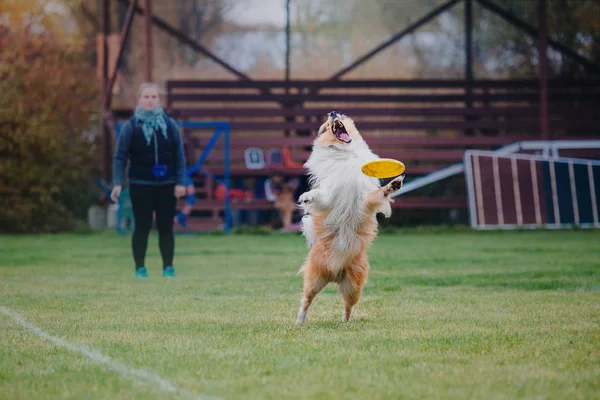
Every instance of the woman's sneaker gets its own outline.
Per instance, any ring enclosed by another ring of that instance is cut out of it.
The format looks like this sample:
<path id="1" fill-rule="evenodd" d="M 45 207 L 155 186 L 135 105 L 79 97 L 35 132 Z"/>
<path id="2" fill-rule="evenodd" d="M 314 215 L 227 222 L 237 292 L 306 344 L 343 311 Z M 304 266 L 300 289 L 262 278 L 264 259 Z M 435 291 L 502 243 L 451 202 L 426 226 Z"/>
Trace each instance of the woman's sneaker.
<path id="1" fill-rule="evenodd" d="M 141 266 L 136 269 L 135 274 L 136 277 L 144 278 L 148 278 L 147 270 L 145 266 Z"/>
<path id="2" fill-rule="evenodd" d="M 163 277 L 174 278 L 175 276 L 175 270 L 173 266 L 168 266 L 163 269 Z"/>

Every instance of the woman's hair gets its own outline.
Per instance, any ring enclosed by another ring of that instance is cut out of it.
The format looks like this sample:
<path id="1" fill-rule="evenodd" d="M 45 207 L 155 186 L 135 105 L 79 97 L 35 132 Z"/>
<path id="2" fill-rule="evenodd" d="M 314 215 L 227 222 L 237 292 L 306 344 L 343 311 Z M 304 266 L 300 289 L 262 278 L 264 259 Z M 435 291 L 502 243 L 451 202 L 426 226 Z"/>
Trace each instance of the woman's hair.
<path id="1" fill-rule="evenodd" d="M 160 88 L 158 84 L 150 82 L 145 82 L 140 85 L 137 94 L 137 99 L 139 99 L 142 93 L 145 89 L 150 88 L 155 89 L 160 96 Z"/>

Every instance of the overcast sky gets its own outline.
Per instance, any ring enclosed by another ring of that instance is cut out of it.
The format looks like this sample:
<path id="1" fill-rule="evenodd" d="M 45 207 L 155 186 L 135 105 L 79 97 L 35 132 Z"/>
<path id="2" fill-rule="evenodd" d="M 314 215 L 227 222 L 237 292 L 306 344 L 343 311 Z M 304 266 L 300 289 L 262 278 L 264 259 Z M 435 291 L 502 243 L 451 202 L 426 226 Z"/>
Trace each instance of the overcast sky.
<path id="1" fill-rule="evenodd" d="M 286 0 L 238 0 L 228 15 L 230 19 L 241 24 L 258 24 L 269 23 L 281 27 L 285 26 L 285 12 Z"/>

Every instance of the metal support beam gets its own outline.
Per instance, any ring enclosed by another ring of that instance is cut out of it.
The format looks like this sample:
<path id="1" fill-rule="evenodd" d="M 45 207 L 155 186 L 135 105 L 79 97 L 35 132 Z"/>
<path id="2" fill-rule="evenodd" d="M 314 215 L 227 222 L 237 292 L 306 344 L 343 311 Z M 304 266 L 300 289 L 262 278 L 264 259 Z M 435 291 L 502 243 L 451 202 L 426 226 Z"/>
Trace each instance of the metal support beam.
<path id="1" fill-rule="evenodd" d="M 473 56 L 472 52 L 473 48 L 473 23 L 472 4 L 472 0 L 465 0 L 464 6 L 465 30 L 465 78 L 467 82 L 467 107 L 472 107 L 472 101 L 469 97 L 472 91 L 472 83 L 474 78 L 473 67 Z"/>
<path id="2" fill-rule="evenodd" d="M 110 20 L 110 4 L 109 0 L 102 0 L 103 32 L 103 57 L 102 61 L 103 65 L 102 74 L 102 83 L 103 93 L 105 93 L 108 86 L 108 63 L 109 59 L 108 48 L 108 37 L 110 34 L 111 27 Z M 110 181 L 112 177 L 111 164 L 111 137 L 106 118 L 106 109 L 103 109 L 101 115 L 101 129 L 103 140 L 103 175 L 106 182 Z M 103 105 L 107 102 L 104 98 Z"/>
<path id="3" fill-rule="evenodd" d="M 286 42 L 285 65 L 285 79 L 288 83 L 290 79 L 290 33 L 291 29 L 290 12 L 290 0 L 286 0 Z M 285 92 L 289 91 L 288 87 Z"/>
<path id="4" fill-rule="evenodd" d="M 381 44 L 346 67 L 331 76 L 327 80 L 331 81 L 336 80 L 357 67 L 371 58 L 375 55 L 396 42 L 431 20 L 440 14 L 451 8 L 461 0 L 450 0 L 431 11 L 415 22 L 411 24 L 403 30 L 397 33 Z"/>
<path id="5" fill-rule="evenodd" d="M 109 110 L 112 98 L 112 92 L 117 75 L 118 67 L 120 64 L 129 35 L 130 29 L 133 21 L 134 13 L 134 8 L 137 3 L 137 0 L 133 0 L 128 7 L 120 37 L 120 46 L 118 51 L 117 58 L 115 63 L 115 67 L 110 78 L 107 86 L 104 90 L 104 107 Z"/>
<path id="6" fill-rule="evenodd" d="M 286 40 L 285 63 L 285 81 L 288 82 L 290 81 L 290 53 L 291 49 L 290 44 L 291 27 L 290 8 L 290 0 L 286 0 Z M 294 122 L 296 117 L 292 116 L 286 116 L 285 119 L 286 122 Z M 291 134 L 291 129 L 284 129 L 284 137 L 289 137 Z M 291 104 L 287 103 L 281 103 L 282 108 L 289 108 Z M 285 90 L 286 94 L 290 94 L 290 87 L 286 86 Z"/>
<path id="7" fill-rule="evenodd" d="M 538 67 L 539 81 L 539 93 L 540 132 L 542 140 L 549 140 L 548 113 L 548 79 L 547 56 L 547 38 L 548 34 L 547 29 L 547 0 L 538 0 L 538 12 L 539 30 L 538 47 L 539 63 Z"/>
<path id="8" fill-rule="evenodd" d="M 473 57 L 472 53 L 473 47 L 473 23 L 472 0 L 465 0 L 464 5 L 465 31 L 465 78 L 466 82 L 465 91 L 465 107 L 469 109 L 472 108 L 472 98 L 474 73 L 473 72 Z M 473 129 L 467 129 L 464 134 L 471 135 L 474 133 Z M 472 119 L 469 115 L 466 120 Z"/>
<path id="9" fill-rule="evenodd" d="M 252 79 L 234 68 L 211 52 L 199 43 L 189 37 L 179 30 L 172 26 L 162 19 L 155 16 L 151 16 L 152 23 L 157 27 L 174 37 L 182 43 L 203 54 L 242 80 L 248 81 Z M 131 0 L 117 0 L 121 3 L 129 6 Z M 135 12 L 139 14 L 143 13 L 142 9 L 136 5 L 135 8 Z"/>
<path id="10" fill-rule="evenodd" d="M 538 39 L 539 35 L 539 31 L 510 12 L 498 6 L 489 0 L 477 0 L 483 7 L 499 16 L 505 20 L 526 33 L 534 39 Z M 600 74 L 600 66 L 594 63 L 588 59 L 578 54 L 566 46 L 559 43 L 551 39 L 546 36 L 546 38 L 548 45 L 557 51 L 575 60 L 586 69 L 596 74 Z"/>
<path id="11" fill-rule="evenodd" d="M 146 82 L 153 82 L 152 71 L 153 62 L 152 35 L 152 15 L 151 0 L 145 0 L 144 6 L 145 6 L 144 12 L 145 16 L 145 25 L 146 55 Z M 134 4 L 136 1 L 134 0 Z"/>
<path id="12" fill-rule="evenodd" d="M 103 18 L 103 28 L 102 43 L 103 47 L 102 70 L 102 81 L 103 89 L 105 89 L 108 83 L 109 63 L 109 54 L 108 37 L 109 37 L 111 28 L 110 23 L 110 0 L 102 0 Z"/>

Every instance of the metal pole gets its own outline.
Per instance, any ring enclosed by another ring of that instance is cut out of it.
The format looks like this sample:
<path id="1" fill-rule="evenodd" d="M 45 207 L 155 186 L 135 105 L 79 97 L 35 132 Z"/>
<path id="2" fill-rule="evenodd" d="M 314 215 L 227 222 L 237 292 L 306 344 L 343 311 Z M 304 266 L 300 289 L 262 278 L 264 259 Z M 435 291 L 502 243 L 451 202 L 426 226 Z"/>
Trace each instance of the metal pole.
<path id="1" fill-rule="evenodd" d="M 547 4 L 547 0 L 538 0 L 539 37 L 538 40 L 539 66 L 539 97 L 540 128 L 541 140 L 549 140 L 548 111 L 548 88 L 547 49 Z"/>
<path id="2" fill-rule="evenodd" d="M 468 109 L 472 109 L 472 88 L 474 75 L 473 72 L 473 60 L 472 51 L 473 25 L 472 4 L 472 0 L 465 0 L 464 6 L 465 18 L 465 78 L 466 82 L 465 91 L 465 105 Z M 473 129 L 467 129 L 464 134 L 473 135 Z M 467 120 L 472 120 L 472 117 L 467 117 Z"/>
<path id="3" fill-rule="evenodd" d="M 290 49 L 290 33 L 291 29 L 290 8 L 290 0 L 286 0 L 286 42 L 285 65 L 285 78 L 286 84 L 285 93 L 289 96 L 290 88 Z M 286 122 L 294 122 L 295 118 L 293 116 L 284 117 Z M 284 137 L 289 137 L 291 133 L 290 129 L 284 129 Z M 288 108 L 290 107 L 290 103 L 287 101 L 281 104 L 283 107 Z"/>
<path id="4" fill-rule="evenodd" d="M 224 170 L 225 192 L 225 220 L 224 229 L 226 234 L 230 234 L 232 222 L 231 213 L 230 186 L 230 126 L 227 122 L 223 130 L 224 140 Z"/>
<path id="5" fill-rule="evenodd" d="M 136 4 L 137 0 L 133 0 L 129 5 L 120 37 L 121 41 L 116 61 L 115 62 L 115 67 L 109 79 L 108 86 L 104 88 L 104 102 L 105 108 L 110 108 L 112 97 L 112 90 L 116 79 L 118 68 L 120 64 L 124 51 L 129 35 L 130 30 L 133 20 L 134 15 L 135 15 L 134 11 Z"/>
<path id="6" fill-rule="evenodd" d="M 290 0 L 286 0 L 286 45 L 285 76 L 286 83 L 288 83 L 290 79 L 290 32 L 291 28 L 290 17 Z M 289 87 L 286 87 L 286 94 L 289 90 Z"/>
<path id="7" fill-rule="evenodd" d="M 465 77 L 470 83 L 473 79 L 473 58 L 472 53 L 473 25 L 472 0 L 465 0 L 465 55 L 466 59 L 465 68 Z"/>
<path id="8" fill-rule="evenodd" d="M 153 82 L 152 73 L 152 63 L 153 59 L 152 50 L 152 21 L 151 0 L 145 0 L 145 24 L 146 46 L 146 82 Z"/>
<path id="9" fill-rule="evenodd" d="M 103 135 L 103 171 L 104 179 L 106 182 L 110 181 L 112 177 L 111 164 L 111 137 L 110 130 L 108 126 L 107 115 L 111 110 L 105 106 L 106 102 L 104 98 L 102 104 L 101 123 L 101 131 Z M 102 0 L 103 18 L 103 53 L 101 62 L 103 63 L 102 68 L 102 80 L 103 94 L 105 94 L 108 86 L 108 64 L 109 60 L 108 37 L 110 33 L 110 4 L 109 0 Z"/>

